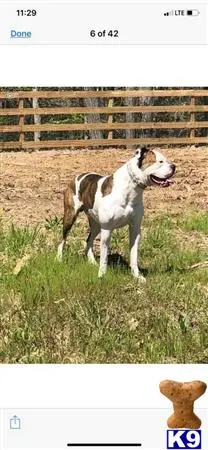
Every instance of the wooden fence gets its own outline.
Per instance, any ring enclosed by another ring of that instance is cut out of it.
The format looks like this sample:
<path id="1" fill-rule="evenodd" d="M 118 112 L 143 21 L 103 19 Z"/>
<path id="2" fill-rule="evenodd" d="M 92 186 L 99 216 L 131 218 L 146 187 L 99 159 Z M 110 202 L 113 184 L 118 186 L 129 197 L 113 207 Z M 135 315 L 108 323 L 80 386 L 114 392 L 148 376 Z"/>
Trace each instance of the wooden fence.
<path id="1" fill-rule="evenodd" d="M 202 120 L 196 120 L 196 113 L 208 113 L 208 90 L 204 89 L 144 89 L 142 90 L 109 90 L 97 91 L 93 90 L 67 91 L 0 91 L 0 99 L 2 107 L 0 109 L 0 133 L 3 138 L 0 142 L 0 150 L 13 149 L 67 148 L 83 147 L 128 146 L 143 144 L 149 145 L 181 145 L 208 144 L 208 121 Z M 24 107 L 27 99 L 83 99 L 90 98 L 108 99 L 107 106 L 93 107 L 78 106 L 68 107 Z M 107 121 L 96 123 L 55 123 L 25 124 L 25 116 L 41 116 L 73 115 L 73 121 L 76 114 L 83 115 L 83 122 L 86 115 L 95 113 L 107 116 Z M 107 137 L 103 139 L 71 139 L 63 140 L 59 139 L 39 140 L 25 138 L 25 133 L 76 131 L 88 132 L 92 130 L 102 130 L 107 131 Z M 189 120 L 171 121 L 150 121 L 124 122 L 114 121 L 115 115 L 119 113 L 139 113 L 143 114 L 150 113 L 188 113 Z M 187 137 L 166 137 L 113 138 L 113 130 L 151 130 L 188 130 Z M 143 97 L 166 98 L 180 98 L 180 104 L 157 106 L 142 105 L 138 106 L 114 106 L 117 98 L 141 98 Z M 3 117 L 18 116 L 18 125 L 2 124 Z M 5 100 L 17 100 L 18 107 L 4 107 Z M 7 141 L 8 133 L 18 133 L 18 140 Z M 202 128 L 206 130 L 206 136 L 198 137 L 196 131 Z M 196 103 L 196 98 L 201 98 L 200 104 Z M 183 104 L 182 98 L 186 99 L 186 104 Z"/>

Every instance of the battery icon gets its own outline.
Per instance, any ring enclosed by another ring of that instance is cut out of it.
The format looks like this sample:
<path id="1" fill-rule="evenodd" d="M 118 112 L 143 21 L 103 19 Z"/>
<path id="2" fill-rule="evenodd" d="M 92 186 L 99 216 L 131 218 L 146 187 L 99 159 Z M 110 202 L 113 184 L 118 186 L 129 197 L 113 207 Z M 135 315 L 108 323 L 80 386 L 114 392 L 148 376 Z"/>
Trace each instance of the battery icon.
<path id="1" fill-rule="evenodd" d="M 200 13 L 200 11 L 196 9 L 191 9 L 193 10 L 187 10 L 186 13 L 188 16 L 198 16 Z"/>

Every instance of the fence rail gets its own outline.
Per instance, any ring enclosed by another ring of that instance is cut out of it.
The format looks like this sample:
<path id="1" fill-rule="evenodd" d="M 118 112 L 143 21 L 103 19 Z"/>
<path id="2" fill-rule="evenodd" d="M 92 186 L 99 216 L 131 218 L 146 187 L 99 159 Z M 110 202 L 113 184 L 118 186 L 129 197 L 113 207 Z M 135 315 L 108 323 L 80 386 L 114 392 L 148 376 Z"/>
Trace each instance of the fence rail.
<path id="1" fill-rule="evenodd" d="M 142 89 L 140 90 L 119 90 L 91 91 L 82 90 L 78 91 L 9 91 L 0 91 L 0 132 L 4 138 L 0 141 L 0 150 L 9 149 L 49 148 L 111 146 L 135 146 L 139 144 L 168 145 L 177 145 L 208 144 L 208 121 L 196 119 L 196 113 L 208 113 L 208 89 L 202 89 L 152 89 Z M 52 107 L 51 106 L 34 108 L 28 106 L 28 99 L 65 99 L 108 98 L 108 106 L 90 107 L 86 106 Z M 66 139 L 28 140 L 24 133 L 51 132 L 71 132 L 76 131 L 87 132 L 92 130 L 107 131 L 107 137 L 102 139 Z M 187 130 L 188 137 L 159 137 L 113 138 L 113 130 Z M 132 122 L 118 122 L 117 114 L 127 114 L 125 113 L 138 114 L 185 113 L 189 113 L 189 120 L 167 121 L 147 121 L 143 120 Z M 188 97 L 189 104 L 160 105 L 122 106 L 113 106 L 118 98 L 144 98 L 142 97 L 161 98 L 184 98 Z M 28 116 L 32 116 L 34 122 L 34 116 L 58 116 L 61 122 L 61 115 L 73 116 L 73 121 L 80 116 L 84 123 L 55 123 L 29 124 L 25 123 Z M 87 116 L 94 114 L 106 115 L 108 120 L 102 118 L 102 122 L 89 122 L 84 120 Z M 4 124 L 4 117 L 18 117 L 19 124 Z M 18 140 L 8 140 L 8 133 L 19 133 Z M 195 130 L 206 129 L 206 136 L 196 136 Z M 8 107 L 8 103 L 11 99 L 18 103 L 18 107 Z M 201 98 L 204 104 L 196 104 L 196 98 Z"/>
<path id="2" fill-rule="evenodd" d="M 0 91 L 0 98 L 3 99 L 38 98 L 85 98 L 89 97 L 96 98 L 94 97 L 107 98 L 113 98 L 146 97 L 197 97 L 208 96 L 208 89 L 161 89 L 163 90 L 157 89 L 121 90 L 108 90 L 104 91 L 96 90 L 91 91 L 89 90 L 80 90 L 46 91 L 6 91 Z"/>

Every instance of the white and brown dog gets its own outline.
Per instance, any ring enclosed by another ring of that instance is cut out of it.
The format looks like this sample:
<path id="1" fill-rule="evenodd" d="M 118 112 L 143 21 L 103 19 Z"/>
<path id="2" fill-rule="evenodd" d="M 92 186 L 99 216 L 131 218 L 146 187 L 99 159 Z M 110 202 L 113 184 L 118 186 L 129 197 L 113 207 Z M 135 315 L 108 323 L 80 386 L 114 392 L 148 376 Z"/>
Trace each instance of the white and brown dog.
<path id="1" fill-rule="evenodd" d="M 84 211 L 88 218 L 90 228 L 90 232 L 87 240 L 86 255 L 90 263 L 97 264 L 93 252 L 93 241 L 101 231 L 100 256 L 99 277 L 103 276 L 107 270 L 108 253 L 112 231 L 117 228 L 129 225 L 130 265 L 133 276 L 145 280 L 138 268 L 137 256 L 139 243 L 141 234 L 141 223 L 144 212 L 143 201 L 143 192 L 146 187 L 151 186 L 161 186 L 166 187 L 170 185 L 170 179 L 175 172 L 175 165 L 171 163 L 158 151 L 145 148 L 138 148 L 134 156 L 118 169 L 113 175 L 105 176 L 95 173 L 84 173 L 72 178 L 65 192 L 64 197 L 63 239 L 58 248 L 58 259 L 61 260 L 67 236 L 80 211 Z"/>

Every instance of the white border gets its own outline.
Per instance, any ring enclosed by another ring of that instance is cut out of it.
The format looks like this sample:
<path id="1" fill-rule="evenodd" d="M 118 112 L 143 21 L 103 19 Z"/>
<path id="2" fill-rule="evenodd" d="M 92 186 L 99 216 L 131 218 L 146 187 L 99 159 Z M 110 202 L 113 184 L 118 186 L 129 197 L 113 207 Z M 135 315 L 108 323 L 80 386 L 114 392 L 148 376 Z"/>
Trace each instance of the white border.
<path id="1" fill-rule="evenodd" d="M 167 407 L 167 403 L 159 391 L 159 382 L 165 379 L 172 379 L 176 381 L 192 381 L 198 379 L 208 384 L 208 365 L 192 365 L 144 364 L 98 365 L 88 364 L 82 365 L 5 365 L 0 367 L 0 408 L 124 408 L 150 408 Z M 198 407 L 207 408 L 207 394 L 197 401 Z"/>
<path id="2" fill-rule="evenodd" d="M 113 86 L 208 86 L 208 46 L 165 46 L 152 47 L 148 46 L 84 46 L 30 46 L 26 47 L 20 46 L 0 46 L 1 69 L 0 74 L 0 86 Z"/>

